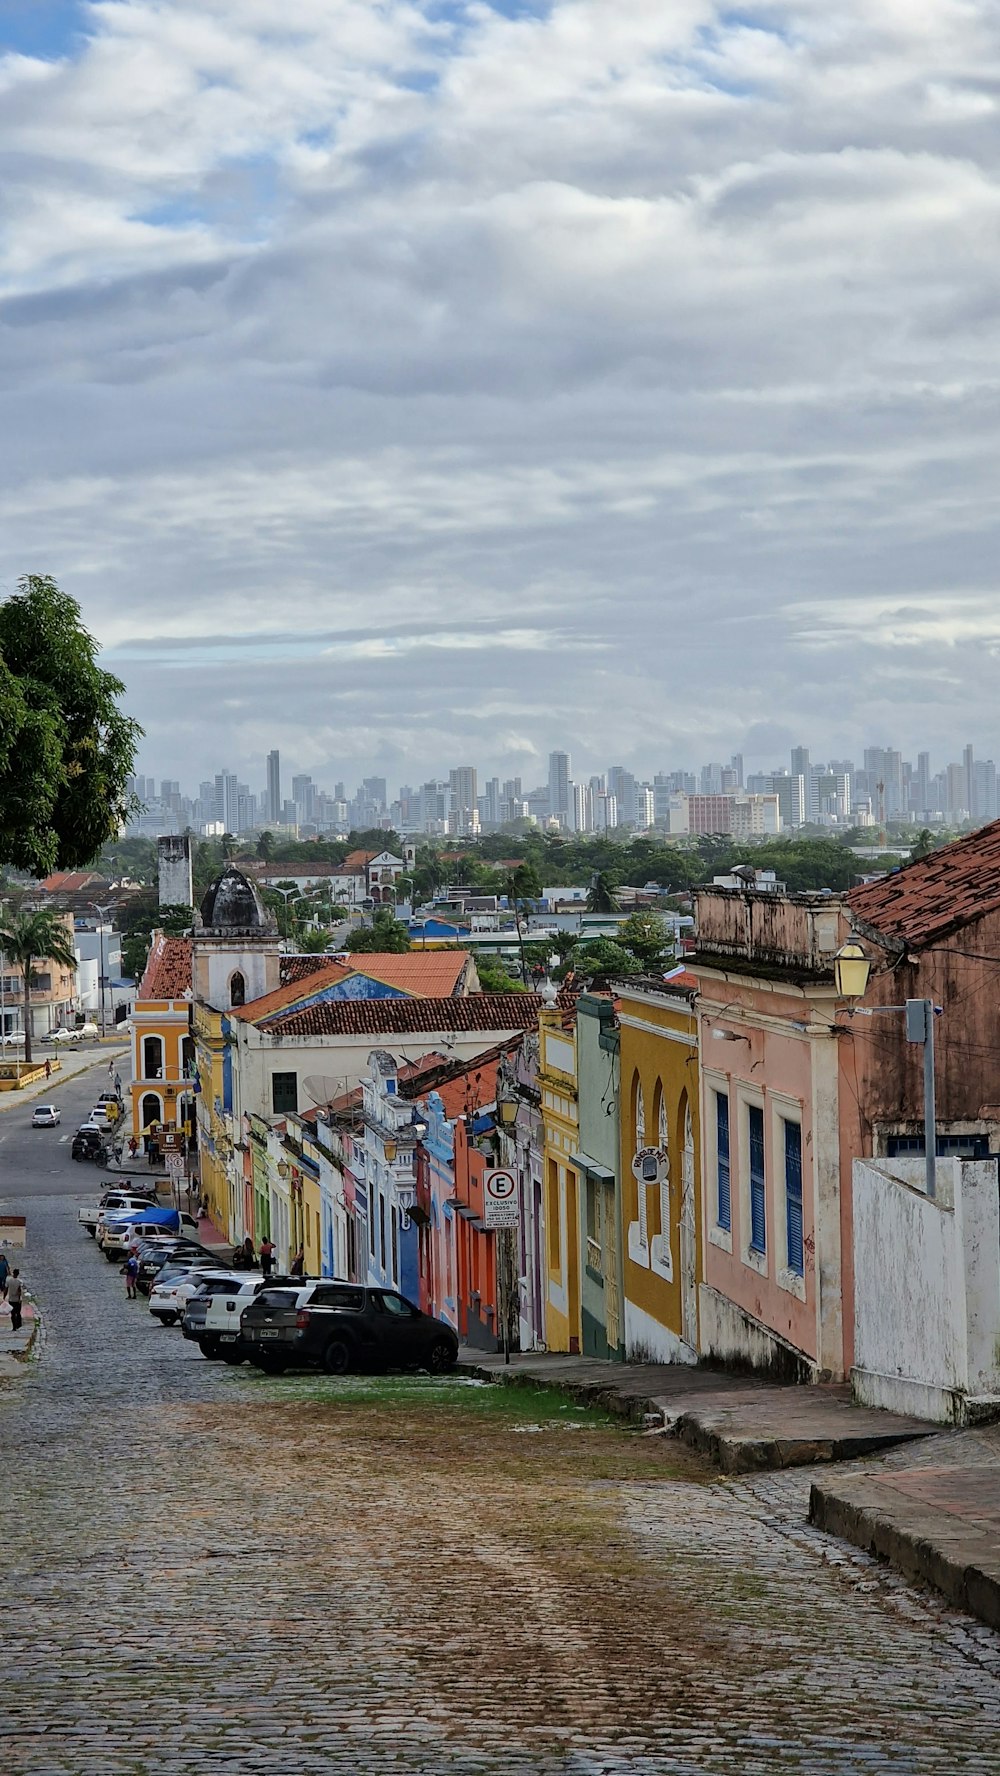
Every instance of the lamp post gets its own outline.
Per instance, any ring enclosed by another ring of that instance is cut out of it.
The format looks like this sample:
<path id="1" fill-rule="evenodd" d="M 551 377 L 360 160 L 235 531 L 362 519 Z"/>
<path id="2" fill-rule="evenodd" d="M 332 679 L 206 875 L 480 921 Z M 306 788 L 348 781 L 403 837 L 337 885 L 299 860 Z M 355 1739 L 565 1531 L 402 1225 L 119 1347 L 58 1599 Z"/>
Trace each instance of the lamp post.
<path id="1" fill-rule="evenodd" d="M 501 1323 L 505 1366 L 509 1366 L 511 1349 L 513 1342 L 513 1320 L 517 1302 L 517 1228 L 497 1228 L 497 1262 L 498 1306 Z M 514 1132 L 519 1108 L 518 1099 L 511 1097 L 498 1098 L 497 1107 L 501 1128 L 512 1140 L 515 1154 L 514 1165 L 517 1166 L 517 1144 Z"/>
<path id="2" fill-rule="evenodd" d="M 99 958 L 99 991 L 100 1025 L 102 1039 L 106 1032 L 105 1003 L 105 975 L 104 924 L 105 916 L 112 910 L 111 906 L 104 907 L 94 903 L 88 903 L 90 907 L 98 916 Z"/>
<path id="3" fill-rule="evenodd" d="M 934 1020 L 939 1011 L 931 999 L 908 999 L 904 1004 L 873 1007 L 865 1010 L 865 1015 L 880 1013 L 903 1013 L 905 1017 L 906 1040 L 923 1046 L 924 1136 L 926 1193 L 929 1199 L 936 1198 L 936 1110 Z M 851 939 L 843 945 L 834 960 L 835 978 L 838 994 L 848 1001 L 847 1010 L 852 1017 L 859 1008 L 858 1002 L 866 992 L 872 964 L 860 943 Z"/>

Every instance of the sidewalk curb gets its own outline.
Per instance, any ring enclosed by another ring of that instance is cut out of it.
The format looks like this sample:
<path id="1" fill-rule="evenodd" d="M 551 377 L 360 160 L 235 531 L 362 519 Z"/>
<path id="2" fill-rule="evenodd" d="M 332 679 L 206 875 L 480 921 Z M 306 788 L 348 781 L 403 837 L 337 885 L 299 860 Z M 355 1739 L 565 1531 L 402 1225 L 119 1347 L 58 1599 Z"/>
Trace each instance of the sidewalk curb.
<path id="1" fill-rule="evenodd" d="M 922 1581 L 941 1593 L 949 1602 L 995 1629 L 1000 1629 L 1000 1552 L 995 1534 L 933 1509 L 894 1497 L 892 1489 L 870 1475 L 838 1479 L 835 1485 L 814 1481 L 810 1493 L 809 1521 L 816 1527 L 888 1562 L 910 1580 Z"/>
<path id="2" fill-rule="evenodd" d="M 501 1385 L 534 1388 L 554 1388 L 581 1405 L 600 1407 L 632 1424 L 644 1424 L 653 1418 L 663 1425 L 666 1433 L 707 1456 L 724 1475 L 731 1476 L 860 1459 L 937 1433 L 941 1427 L 928 1424 L 927 1429 L 914 1430 L 905 1425 L 874 1433 L 846 1433 L 825 1437 L 780 1437 L 771 1432 L 757 1437 L 744 1431 L 728 1432 L 712 1422 L 710 1407 L 704 1416 L 686 1409 L 677 1410 L 678 1402 L 656 1394 L 630 1394 L 606 1382 L 589 1383 L 560 1378 L 557 1374 L 536 1375 L 517 1369 L 510 1370 L 481 1366 L 467 1356 L 458 1363 L 461 1371 Z"/>

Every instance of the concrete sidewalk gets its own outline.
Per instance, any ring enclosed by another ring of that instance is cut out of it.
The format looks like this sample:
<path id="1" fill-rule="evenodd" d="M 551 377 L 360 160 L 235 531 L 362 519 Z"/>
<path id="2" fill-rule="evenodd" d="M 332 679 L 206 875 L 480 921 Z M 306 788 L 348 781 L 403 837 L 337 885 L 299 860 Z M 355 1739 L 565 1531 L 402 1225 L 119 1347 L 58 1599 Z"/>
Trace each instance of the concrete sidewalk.
<path id="1" fill-rule="evenodd" d="M 637 1421 L 653 1415 L 684 1442 L 707 1453 L 725 1474 L 734 1474 L 854 1459 L 933 1435 L 937 1428 L 917 1420 L 852 1405 L 849 1387 L 778 1385 L 713 1369 L 675 1365 L 625 1365 L 554 1353 L 513 1355 L 507 1368 L 501 1354 L 483 1353 L 465 1347 L 460 1355 L 463 1365 L 484 1376 L 511 1384 L 555 1386 L 583 1403 L 598 1404 Z"/>
<path id="2" fill-rule="evenodd" d="M 41 1317 L 32 1301 L 26 1299 L 23 1306 L 23 1316 L 21 1329 L 15 1333 L 10 1326 L 10 1310 L 6 1301 L 0 1302 L 0 1378 L 15 1375 L 23 1371 L 25 1362 L 33 1350 L 41 1325 Z"/>
<path id="3" fill-rule="evenodd" d="M 119 1072 L 121 1058 L 128 1055 L 128 1044 L 96 1045 L 86 1050 L 54 1051 L 46 1045 L 39 1050 L 36 1058 L 52 1060 L 52 1075 L 20 1090 L 11 1090 L 0 1093 L 0 1115 L 38 1100 L 58 1102 L 59 1092 L 66 1083 L 102 1063 L 106 1071 L 109 1060 L 113 1060 Z"/>
<path id="4" fill-rule="evenodd" d="M 937 1434 L 914 1448 L 896 1452 L 877 1465 L 815 1481 L 811 1489 L 810 1518 L 814 1525 L 888 1561 L 907 1576 L 934 1586 L 953 1604 L 1000 1629 L 1000 1424 L 977 1429 Z"/>

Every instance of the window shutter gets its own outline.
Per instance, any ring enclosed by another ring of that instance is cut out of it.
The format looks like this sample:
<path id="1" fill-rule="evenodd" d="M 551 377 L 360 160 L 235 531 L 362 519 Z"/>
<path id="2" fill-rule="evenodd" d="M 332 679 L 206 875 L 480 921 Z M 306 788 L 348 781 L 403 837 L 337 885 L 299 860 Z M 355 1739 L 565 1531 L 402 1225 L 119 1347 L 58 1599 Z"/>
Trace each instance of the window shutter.
<path id="1" fill-rule="evenodd" d="M 801 1129 L 799 1124 L 787 1120 L 784 1124 L 787 1265 L 789 1269 L 801 1277 L 804 1272 Z"/>
<path id="2" fill-rule="evenodd" d="M 716 1093 L 716 1147 L 717 1169 L 717 1225 L 724 1231 L 731 1231 L 731 1190 L 729 1100 L 728 1094 Z"/>
<path id="3" fill-rule="evenodd" d="M 762 1255 L 766 1250 L 765 1164 L 764 1147 L 764 1123 L 763 1110 L 757 1106 L 748 1106 L 748 1113 L 751 1229 L 750 1249 Z"/>

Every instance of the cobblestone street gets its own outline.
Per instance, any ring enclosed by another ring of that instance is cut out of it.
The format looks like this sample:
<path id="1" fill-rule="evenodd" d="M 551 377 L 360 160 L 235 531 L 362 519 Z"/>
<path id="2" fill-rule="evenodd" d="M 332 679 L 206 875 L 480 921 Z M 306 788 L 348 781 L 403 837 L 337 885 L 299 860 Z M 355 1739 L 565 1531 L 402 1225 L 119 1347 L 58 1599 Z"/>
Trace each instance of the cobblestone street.
<path id="1" fill-rule="evenodd" d="M 95 1776 L 198 1771 L 516 1776 L 792 1772 L 988 1773 L 1000 1769 L 1000 1641 L 865 1558 L 805 1526 L 808 1472 L 722 1482 L 696 1457 L 660 1438 L 643 1438 L 547 1396 L 459 1381 L 271 1379 L 205 1362 L 178 1332 L 158 1329 L 75 1223 L 96 1174 L 72 1164 L 55 1131 L 25 1138 L 10 1131 L 0 1146 L 5 1205 L 29 1216 L 26 1274 L 46 1318 L 40 1357 L 21 1378 L 0 1382 L 4 1636 L 1 1721 L 9 1770 Z"/>

